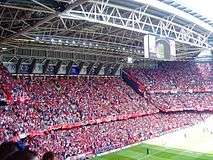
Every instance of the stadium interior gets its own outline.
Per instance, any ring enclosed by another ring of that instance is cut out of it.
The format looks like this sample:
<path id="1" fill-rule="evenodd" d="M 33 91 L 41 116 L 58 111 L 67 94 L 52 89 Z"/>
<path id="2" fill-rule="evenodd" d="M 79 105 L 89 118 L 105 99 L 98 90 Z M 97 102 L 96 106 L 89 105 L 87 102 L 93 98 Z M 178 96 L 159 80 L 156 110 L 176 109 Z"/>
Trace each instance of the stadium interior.
<path id="1" fill-rule="evenodd" d="M 206 121 L 213 116 L 213 21 L 200 14 L 175 0 L 18 0 L 0 0 L 0 145 L 0 160 L 31 160 L 35 159 L 50 160 L 81 160 L 85 159 L 104 160 L 170 160 L 174 159 L 193 160 L 205 160 L 212 159 L 213 155 L 199 155 L 198 159 L 193 152 L 192 157 L 187 154 L 185 158 L 177 157 L 172 151 L 163 156 L 158 153 L 164 152 L 155 145 L 174 148 L 175 141 L 182 150 L 190 149 L 189 144 L 195 144 L 192 140 L 208 141 L 212 140 L 213 130 L 210 125 L 212 121 L 206 125 Z M 201 131 L 190 128 L 202 124 L 204 128 L 202 132 L 209 135 L 204 138 L 197 137 L 193 139 L 192 130 L 197 133 Z M 104 157 L 100 156 L 113 152 L 118 153 Z M 126 151 L 122 149 L 133 146 L 132 150 Z M 204 149 L 212 154 L 213 149 Z M 192 151 L 201 152 L 198 147 L 194 151 L 192 146 Z M 179 144 L 184 141 L 185 148 Z M 139 152 L 144 152 L 142 158 Z M 180 131 L 181 138 L 177 136 Z"/>

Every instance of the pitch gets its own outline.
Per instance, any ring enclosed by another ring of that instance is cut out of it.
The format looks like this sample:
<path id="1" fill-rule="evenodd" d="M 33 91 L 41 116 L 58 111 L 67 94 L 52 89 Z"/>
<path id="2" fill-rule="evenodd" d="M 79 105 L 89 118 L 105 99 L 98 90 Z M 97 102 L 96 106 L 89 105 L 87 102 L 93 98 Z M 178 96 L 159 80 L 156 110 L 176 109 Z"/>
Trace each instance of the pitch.
<path id="1" fill-rule="evenodd" d="M 213 154 L 205 153 L 193 152 L 185 150 L 178 149 L 172 148 L 168 148 L 160 146 L 153 145 L 147 144 L 142 144 L 126 149 L 116 152 L 99 157 L 93 158 L 93 160 L 212 160 L 213 158 Z M 149 153 L 147 156 L 147 147 L 149 149 Z"/>

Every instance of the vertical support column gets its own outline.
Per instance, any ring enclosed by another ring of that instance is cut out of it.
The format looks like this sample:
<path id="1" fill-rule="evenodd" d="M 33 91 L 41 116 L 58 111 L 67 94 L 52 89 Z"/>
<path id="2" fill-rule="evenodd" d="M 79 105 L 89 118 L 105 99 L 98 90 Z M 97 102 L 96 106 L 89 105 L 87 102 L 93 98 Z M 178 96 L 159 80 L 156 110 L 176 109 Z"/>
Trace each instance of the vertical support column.
<path id="1" fill-rule="evenodd" d="M 30 67 L 28 71 L 29 74 L 32 74 L 35 68 L 36 64 L 36 59 L 33 59 L 31 65 L 30 63 Z"/>
<path id="2" fill-rule="evenodd" d="M 103 66 L 103 64 L 101 62 L 96 69 L 95 68 L 94 75 L 98 75 L 100 72 Z"/>
<path id="3" fill-rule="evenodd" d="M 119 68 L 120 68 L 120 64 L 116 64 L 113 69 L 111 73 L 111 75 L 115 75 Z"/>
<path id="4" fill-rule="evenodd" d="M 79 65 L 79 72 L 80 74 L 83 67 L 84 63 L 84 62 L 80 62 Z"/>
<path id="5" fill-rule="evenodd" d="M 43 66 L 43 74 L 47 74 L 46 73 L 50 60 L 46 59 L 46 60 Z"/>
<path id="6" fill-rule="evenodd" d="M 95 63 L 90 63 L 88 67 L 87 68 L 87 73 L 85 74 L 90 75 Z"/>
<path id="7" fill-rule="evenodd" d="M 18 62 L 16 64 L 16 72 L 14 73 L 18 74 L 20 71 L 20 67 L 23 60 L 22 58 L 19 58 Z"/>
<path id="8" fill-rule="evenodd" d="M 58 60 L 57 64 L 56 65 L 55 67 L 54 65 L 54 74 L 56 75 L 58 72 L 61 66 L 62 62 L 61 60 Z"/>
<path id="9" fill-rule="evenodd" d="M 106 65 L 106 67 L 104 69 L 104 75 L 110 75 L 110 70 L 111 64 L 110 64 Z"/>
<path id="10" fill-rule="evenodd" d="M 74 62 L 72 61 L 70 61 L 66 67 L 66 75 L 70 75 L 70 72 L 72 68 L 72 66 Z"/>

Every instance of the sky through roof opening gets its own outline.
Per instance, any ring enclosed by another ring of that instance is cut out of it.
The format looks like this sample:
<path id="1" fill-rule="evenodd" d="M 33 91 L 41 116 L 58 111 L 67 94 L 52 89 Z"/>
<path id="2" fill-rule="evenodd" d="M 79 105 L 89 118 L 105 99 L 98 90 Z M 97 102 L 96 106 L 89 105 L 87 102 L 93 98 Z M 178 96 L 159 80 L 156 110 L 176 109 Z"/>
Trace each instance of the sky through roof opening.
<path id="1" fill-rule="evenodd" d="M 213 0 L 174 0 L 178 3 L 180 3 L 196 12 L 207 18 L 212 21 L 213 21 L 213 10 L 212 8 L 213 4 Z"/>

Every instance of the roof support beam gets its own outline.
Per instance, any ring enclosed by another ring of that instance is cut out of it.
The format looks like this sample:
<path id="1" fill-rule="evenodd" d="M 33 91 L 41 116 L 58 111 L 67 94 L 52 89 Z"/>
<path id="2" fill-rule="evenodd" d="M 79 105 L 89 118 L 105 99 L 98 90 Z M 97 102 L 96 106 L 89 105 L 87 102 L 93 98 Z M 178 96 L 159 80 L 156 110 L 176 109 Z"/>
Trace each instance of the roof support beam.
<path id="1" fill-rule="evenodd" d="M 211 32 L 213 32 L 213 27 L 211 26 L 206 23 L 205 23 L 199 19 L 189 14 L 188 14 L 181 10 L 171 6 L 159 1 L 153 0 L 135 0 L 138 1 L 140 3 L 146 4 L 160 10 L 163 10 L 170 13 L 170 14 L 175 15 L 179 17 L 181 17 L 186 20 L 190 22 L 195 23 L 197 25 L 201 26 L 201 27 L 206 29 L 210 31 Z"/>
<path id="2" fill-rule="evenodd" d="M 69 3 L 70 4 L 75 2 L 76 1 L 78 0 L 56 0 L 56 1 L 65 3 Z"/>
<path id="3" fill-rule="evenodd" d="M 83 68 L 84 62 L 80 62 L 79 65 L 79 74 Z"/>
<path id="4" fill-rule="evenodd" d="M 59 60 L 56 65 L 55 67 L 54 65 L 54 71 L 53 71 L 55 75 L 57 74 L 61 66 L 62 62 L 63 61 Z"/>
<path id="5" fill-rule="evenodd" d="M 103 64 L 101 62 L 96 69 L 95 68 L 94 75 L 99 75 L 101 68 L 102 70 Z"/>
<path id="6" fill-rule="evenodd" d="M 106 67 L 104 69 L 104 74 L 106 75 L 110 75 L 110 69 L 112 64 L 110 64 L 106 65 Z"/>
<path id="7" fill-rule="evenodd" d="M 53 14 L 50 15 L 44 19 L 35 24 L 34 25 L 27 28 L 19 32 L 12 35 L 12 36 L 5 38 L 1 40 L 0 39 L 0 43 L 3 43 L 4 42 L 12 39 L 25 34 L 30 31 L 47 22 L 53 19 L 54 18 L 58 17 L 59 15 L 67 12 L 68 11 L 73 9 L 81 4 L 85 3 L 88 0 L 80 0 L 78 1 L 77 1 L 73 3 L 66 9 L 62 12 L 57 12 Z"/>
<path id="8" fill-rule="evenodd" d="M 19 73 L 21 64 L 23 60 L 24 59 L 20 58 L 19 59 L 16 64 L 16 74 L 18 74 Z"/>
<path id="9" fill-rule="evenodd" d="M 74 62 L 72 61 L 70 61 L 66 67 L 66 75 L 70 75 L 70 74 L 72 67 L 72 66 Z"/>
<path id="10" fill-rule="evenodd" d="M 208 33 L 200 33 L 194 28 L 186 27 L 175 22 L 174 19 L 167 19 L 160 16 L 153 15 L 146 12 L 146 8 L 141 8 L 137 10 L 134 10 L 130 8 L 117 5 L 113 4 L 109 1 L 101 0 L 103 1 L 89 0 L 90 5 L 81 5 L 76 9 L 72 9 L 59 15 L 63 18 L 72 19 L 74 18 L 90 22 L 102 24 L 120 28 L 129 30 L 146 34 L 150 34 L 171 39 L 173 39 L 178 42 L 188 44 L 194 46 L 205 48 L 209 48 L 207 40 Z M 120 14 L 122 13 L 129 13 L 127 14 Z M 211 31 L 208 32 L 211 33 Z"/>
<path id="11" fill-rule="evenodd" d="M 43 67 L 43 74 L 46 74 L 47 70 L 47 69 L 49 65 L 50 60 L 46 59 L 44 64 Z"/>
<path id="12" fill-rule="evenodd" d="M 90 63 L 86 70 L 87 70 L 87 73 L 85 74 L 90 75 L 95 63 Z"/>
<path id="13" fill-rule="evenodd" d="M 41 3 L 36 0 L 32 0 L 33 2 L 47 9 L 53 13 L 55 13 L 55 10 Z"/>
<path id="14" fill-rule="evenodd" d="M 32 74 L 35 68 L 36 64 L 36 59 L 33 59 L 31 64 L 30 65 L 28 73 L 31 74 Z"/>
<path id="15" fill-rule="evenodd" d="M 111 73 L 113 75 L 115 75 L 118 70 L 119 69 L 121 65 L 120 64 L 116 64 L 113 69 Z"/>
<path id="16" fill-rule="evenodd" d="M 12 5 L 0 4 L 0 7 L 7 8 L 15 9 L 20 10 L 30 11 L 35 12 L 50 13 L 54 13 L 52 11 L 42 10 L 33 8 L 29 8 L 17 6 Z"/>

